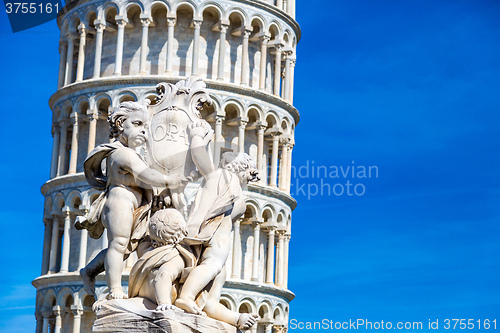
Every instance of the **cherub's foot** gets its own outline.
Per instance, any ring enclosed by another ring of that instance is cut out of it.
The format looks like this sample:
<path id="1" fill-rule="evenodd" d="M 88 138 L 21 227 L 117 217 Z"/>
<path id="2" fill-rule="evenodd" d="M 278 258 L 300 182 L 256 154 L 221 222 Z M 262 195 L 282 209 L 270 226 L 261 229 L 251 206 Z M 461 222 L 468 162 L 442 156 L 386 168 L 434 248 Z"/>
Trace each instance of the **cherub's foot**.
<path id="1" fill-rule="evenodd" d="M 176 310 L 180 309 L 171 304 L 161 304 L 157 306 L 156 311 L 161 311 L 172 310 Z"/>
<path id="2" fill-rule="evenodd" d="M 83 285 L 84 289 L 88 295 L 93 296 L 95 296 L 95 277 L 88 274 L 87 269 L 83 268 L 78 272 L 81 276 L 83 281 Z"/>
<path id="3" fill-rule="evenodd" d="M 246 313 L 242 313 L 239 317 L 237 324 L 237 327 L 242 330 L 246 330 L 253 326 L 257 321 L 260 317 L 258 315 Z"/>
<path id="4" fill-rule="evenodd" d="M 206 316 L 206 313 L 201 310 L 196 304 L 195 302 L 189 299 L 182 299 L 178 298 L 175 302 L 175 306 L 189 313 L 195 314 L 203 316 Z"/>
<path id="5" fill-rule="evenodd" d="M 127 299 L 128 297 L 123 291 L 120 286 L 120 288 L 115 288 L 111 290 L 107 297 L 108 300 L 117 299 Z"/>

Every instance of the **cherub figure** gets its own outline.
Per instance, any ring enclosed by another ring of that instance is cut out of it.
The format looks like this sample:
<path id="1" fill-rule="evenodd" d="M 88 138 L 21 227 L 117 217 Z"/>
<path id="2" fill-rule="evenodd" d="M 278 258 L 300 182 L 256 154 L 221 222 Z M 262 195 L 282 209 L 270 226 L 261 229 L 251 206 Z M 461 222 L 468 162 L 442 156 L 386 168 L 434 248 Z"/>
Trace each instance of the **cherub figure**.
<path id="1" fill-rule="evenodd" d="M 179 244 L 187 234 L 187 227 L 183 217 L 176 209 L 169 208 L 157 211 L 150 219 L 149 228 L 150 246 L 139 259 L 130 272 L 129 283 L 129 297 L 144 297 L 157 304 L 157 311 L 175 310 L 177 308 L 172 304 L 179 290 L 182 286 L 181 281 L 186 272 L 196 264 L 196 258 L 188 247 Z M 203 295 L 198 297 L 199 302 L 204 303 L 203 308 L 211 318 L 223 321 L 244 330 L 249 329 L 258 320 L 258 316 L 246 313 L 240 314 L 228 309 L 220 303 L 220 296 L 225 279 L 224 269 L 213 281 L 209 289 L 205 288 Z"/>
<path id="2" fill-rule="evenodd" d="M 199 263 L 189 274 L 175 303 L 176 306 L 188 312 L 203 315 L 202 311 L 195 301 L 198 294 L 220 273 L 226 262 L 230 249 L 229 241 L 233 223 L 245 212 L 246 206 L 242 188 L 250 181 L 258 180 L 257 171 L 253 162 L 247 154 L 227 152 L 222 155 L 219 169 L 214 170 L 207 151 L 203 147 L 207 144 L 206 133 L 210 133 L 209 126 L 200 121 L 190 127 L 191 148 L 193 160 L 202 174 L 204 179 L 198 190 L 190 215 L 187 222 L 188 228 L 188 236 L 185 241 L 195 243 L 199 241 L 203 242 Z"/>
<path id="3" fill-rule="evenodd" d="M 192 253 L 181 246 L 177 245 L 187 234 L 187 230 L 186 223 L 181 213 L 175 209 L 169 208 L 157 211 L 149 220 L 149 236 L 151 241 L 151 245 L 144 253 L 133 267 L 130 274 L 129 281 L 129 297 L 133 297 L 137 296 L 146 298 L 158 305 L 157 310 L 174 309 L 172 295 L 173 284 L 180 278 L 185 267 L 192 267 L 195 263 L 196 259 Z"/>
<path id="4" fill-rule="evenodd" d="M 107 230 L 108 242 L 108 248 L 104 250 L 85 268 L 80 271 L 87 291 L 93 292 L 95 277 L 101 269 L 103 258 L 109 292 L 108 299 L 126 298 L 121 285 L 121 277 L 124 257 L 133 251 L 137 242 L 142 239 L 146 231 L 147 213 L 151 205 L 145 189 L 172 186 L 169 178 L 160 172 L 149 167 L 135 150 L 146 142 L 146 131 L 149 118 L 149 114 L 145 104 L 137 102 L 122 102 L 107 119 L 110 125 L 110 137 L 116 139 L 113 143 L 100 145 L 91 152 L 84 163 L 85 175 L 89 184 L 95 188 L 104 191 L 93 204 L 86 221 L 76 225 L 77 229 L 87 228 L 92 238 L 99 238 L 102 234 L 104 226 Z M 106 175 L 102 173 L 101 162 L 106 158 Z"/>

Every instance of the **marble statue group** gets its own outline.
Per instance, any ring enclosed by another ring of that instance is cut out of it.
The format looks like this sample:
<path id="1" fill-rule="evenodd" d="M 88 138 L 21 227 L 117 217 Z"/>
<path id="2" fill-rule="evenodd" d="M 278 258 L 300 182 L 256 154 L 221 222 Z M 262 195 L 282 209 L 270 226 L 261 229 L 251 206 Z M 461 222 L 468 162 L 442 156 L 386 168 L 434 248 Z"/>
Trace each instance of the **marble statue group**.
<path id="1" fill-rule="evenodd" d="M 111 305 L 127 308 L 126 302 L 139 302 L 155 305 L 151 310 L 157 319 L 166 313 L 179 313 L 210 318 L 246 330 L 256 323 L 258 316 L 251 314 L 242 314 L 229 310 L 220 303 L 221 292 L 226 278 L 224 266 L 230 251 L 230 238 L 233 222 L 245 213 L 245 199 L 243 190 L 247 183 L 259 179 L 254 163 L 247 154 L 227 152 L 222 155 L 220 165 L 214 167 L 209 146 L 214 134 L 211 127 L 201 116 L 203 105 L 211 102 L 203 81 L 194 77 L 174 84 L 161 83 L 157 87 L 158 96 L 154 104 L 143 102 L 122 102 L 108 117 L 112 142 L 99 145 L 88 156 L 84 163 L 84 172 L 89 185 L 103 192 L 93 203 L 89 213 L 75 224 L 77 229 L 88 229 L 90 237 L 99 238 L 106 232 L 109 245 L 80 271 L 87 294 L 95 294 L 95 277 L 104 271 L 109 292 L 107 299 L 94 305 L 98 317 L 94 328 L 116 325 L 117 316 L 105 317 L 99 322 L 99 309 Z M 129 276 L 128 295 L 122 289 L 122 273 L 125 259 L 135 251 L 139 259 L 132 268 Z M 193 202 L 188 204 L 184 191 L 188 183 L 201 181 Z"/>

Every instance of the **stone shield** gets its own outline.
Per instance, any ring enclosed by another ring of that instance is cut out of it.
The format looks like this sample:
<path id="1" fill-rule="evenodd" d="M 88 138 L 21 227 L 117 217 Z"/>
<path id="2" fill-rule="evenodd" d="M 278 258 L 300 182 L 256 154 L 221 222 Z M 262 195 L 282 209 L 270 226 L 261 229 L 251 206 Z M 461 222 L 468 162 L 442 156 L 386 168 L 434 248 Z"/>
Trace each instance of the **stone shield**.
<path id="1" fill-rule="evenodd" d="M 192 123 L 192 121 L 185 110 L 177 107 L 170 107 L 153 114 L 151 120 L 149 133 L 148 156 L 148 163 L 155 169 L 179 181 L 188 176 L 196 167 L 191 157 L 189 137 L 187 126 Z"/>

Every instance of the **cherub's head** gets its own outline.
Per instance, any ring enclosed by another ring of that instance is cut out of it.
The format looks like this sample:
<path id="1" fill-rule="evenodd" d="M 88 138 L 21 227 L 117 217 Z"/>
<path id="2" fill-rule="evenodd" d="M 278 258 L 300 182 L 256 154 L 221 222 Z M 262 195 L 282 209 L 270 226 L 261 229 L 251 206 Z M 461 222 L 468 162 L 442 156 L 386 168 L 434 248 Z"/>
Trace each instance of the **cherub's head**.
<path id="1" fill-rule="evenodd" d="M 257 170 L 254 162 L 248 154 L 244 153 L 227 152 L 222 155 L 219 167 L 225 169 L 238 175 L 241 183 L 245 184 L 251 181 L 257 181 L 261 179 L 258 176 L 258 170 Z"/>
<path id="2" fill-rule="evenodd" d="M 149 234 L 154 246 L 170 245 L 179 243 L 187 234 L 187 228 L 186 223 L 181 213 L 175 209 L 170 208 L 157 211 L 150 219 L 149 224 Z"/>
<path id="3" fill-rule="evenodd" d="M 146 142 L 146 132 L 149 115 L 145 104 L 138 102 L 121 102 L 118 106 L 109 116 L 108 121 L 110 125 L 110 138 L 115 138 L 119 140 L 123 143 L 132 148 L 138 147 L 142 145 Z"/>

